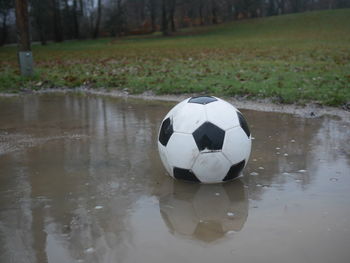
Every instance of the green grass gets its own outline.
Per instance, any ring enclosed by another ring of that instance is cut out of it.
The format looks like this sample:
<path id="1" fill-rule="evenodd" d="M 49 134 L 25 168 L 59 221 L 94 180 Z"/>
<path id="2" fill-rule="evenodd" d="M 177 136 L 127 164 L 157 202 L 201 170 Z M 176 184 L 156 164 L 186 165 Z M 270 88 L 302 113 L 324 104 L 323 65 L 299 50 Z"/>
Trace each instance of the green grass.
<path id="1" fill-rule="evenodd" d="M 311 101 L 327 105 L 338 106 L 350 101 L 350 9 L 311 12 L 240 21 L 215 26 L 187 29 L 175 36 L 164 38 L 159 35 L 130 37 L 119 39 L 106 39 L 79 41 L 69 41 L 58 44 L 53 43 L 46 46 L 33 45 L 33 52 L 36 65 L 36 75 L 32 78 L 19 77 L 16 55 L 16 47 L 0 47 L 0 92 L 19 92 L 23 90 L 57 87 L 75 87 L 85 85 L 93 88 L 126 89 L 132 93 L 141 93 L 150 89 L 157 94 L 202 93 L 220 96 L 244 96 L 248 98 L 271 98 L 277 102 L 288 103 L 307 103 Z"/>

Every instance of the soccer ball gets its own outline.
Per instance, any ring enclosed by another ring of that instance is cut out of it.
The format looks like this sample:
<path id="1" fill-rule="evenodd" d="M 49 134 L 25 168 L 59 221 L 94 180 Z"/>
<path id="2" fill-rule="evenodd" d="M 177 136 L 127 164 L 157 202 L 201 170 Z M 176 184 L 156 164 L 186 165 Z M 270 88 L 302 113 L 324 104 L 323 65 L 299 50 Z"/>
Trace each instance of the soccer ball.
<path id="1" fill-rule="evenodd" d="M 208 183 L 216 183 L 225 181 L 229 181 L 239 176 L 247 163 L 251 149 L 251 134 L 247 123 L 241 112 L 224 100 L 210 96 L 202 96 L 189 98 L 181 102 L 171 109 L 163 120 L 159 131 L 158 142 L 158 149 L 162 162 L 170 176 L 178 179 L 195 182 Z"/>
<path id="2" fill-rule="evenodd" d="M 239 232 L 243 228 L 248 216 L 249 201 L 248 200 L 248 194 L 242 182 L 239 179 L 229 184 L 204 185 L 184 183 L 180 181 L 168 180 L 163 183 L 159 202 L 160 213 L 164 221 L 172 234 L 197 239 L 206 242 L 212 242 L 221 239 L 227 234 L 233 232 Z"/>

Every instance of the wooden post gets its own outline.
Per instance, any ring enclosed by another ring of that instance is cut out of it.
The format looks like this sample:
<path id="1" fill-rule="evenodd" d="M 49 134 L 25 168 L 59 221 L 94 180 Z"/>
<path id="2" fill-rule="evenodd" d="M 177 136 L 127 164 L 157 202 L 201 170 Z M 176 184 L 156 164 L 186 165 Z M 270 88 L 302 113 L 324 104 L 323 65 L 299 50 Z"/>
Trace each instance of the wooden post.
<path id="1" fill-rule="evenodd" d="M 29 29 L 28 6 L 27 0 L 15 0 L 16 14 L 17 37 L 18 39 L 18 56 L 21 75 L 26 76 L 31 76 L 33 73 L 33 58 L 31 50 L 31 45 Z"/>

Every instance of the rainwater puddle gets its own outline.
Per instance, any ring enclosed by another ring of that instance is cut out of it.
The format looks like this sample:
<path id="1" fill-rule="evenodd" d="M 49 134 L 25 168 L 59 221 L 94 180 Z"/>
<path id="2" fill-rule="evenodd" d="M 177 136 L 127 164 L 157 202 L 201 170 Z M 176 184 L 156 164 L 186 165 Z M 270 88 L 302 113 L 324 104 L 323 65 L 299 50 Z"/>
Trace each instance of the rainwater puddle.
<path id="1" fill-rule="evenodd" d="M 200 185 L 175 181 L 166 175 L 159 158 L 156 144 L 159 125 L 162 119 L 174 103 L 152 102 L 93 96 L 55 95 L 47 95 L 0 98 L 0 262 L 116 262 L 120 263 L 237 262 L 243 263 L 300 262 L 349 262 L 350 254 L 350 124 L 331 117 L 305 119 L 291 115 L 243 110 L 254 137 L 251 157 L 243 177 L 230 183 L 214 185 Z"/>

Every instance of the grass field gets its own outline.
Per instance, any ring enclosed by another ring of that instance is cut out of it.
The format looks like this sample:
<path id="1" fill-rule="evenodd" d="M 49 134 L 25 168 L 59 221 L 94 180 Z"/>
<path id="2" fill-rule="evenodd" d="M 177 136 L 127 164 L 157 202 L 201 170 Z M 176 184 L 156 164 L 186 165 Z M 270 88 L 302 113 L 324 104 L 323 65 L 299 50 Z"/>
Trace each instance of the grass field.
<path id="1" fill-rule="evenodd" d="M 242 96 L 253 99 L 266 97 L 282 103 L 306 103 L 312 101 L 327 105 L 338 106 L 350 101 L 350 8 L 341 10 L 321 11 L 239 21 L 217 26 L 188 29 L 175 36 L 165 38 L 158 35 L 131 37 L 120 39 L 108 39 L 77 41 L 69 41 L 59 44 L 50 44 L 46 46 L 33 45 L 33 51 L 36 67 L 36 75 L 32 78 L 19 77 L 16 55 L 16 47 L 0 47 L 0 92 L 18 92 L 22 90 L 58 87 L 75 87 L 84 85 L 94 88 L 121 89 L 134 93 L 140 93 L 150 90 L 158 94 L 201 93 L 223 96 Z"/>

